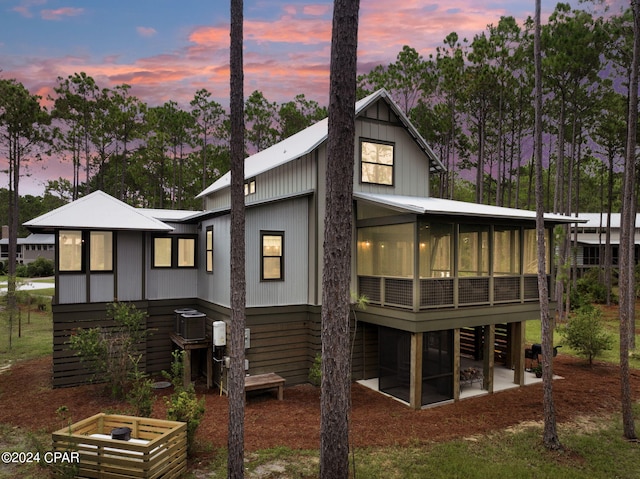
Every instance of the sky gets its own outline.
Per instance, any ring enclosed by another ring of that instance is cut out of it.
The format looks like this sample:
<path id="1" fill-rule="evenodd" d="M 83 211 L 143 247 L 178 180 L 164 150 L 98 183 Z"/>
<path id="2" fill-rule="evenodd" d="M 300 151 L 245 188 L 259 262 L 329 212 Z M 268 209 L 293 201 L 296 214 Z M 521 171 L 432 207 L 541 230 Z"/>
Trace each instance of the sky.
<path id="1" fill-rule="evenodd" d="M 131 93 L 153 107 L 172 99 L 185 109 L 197 90 L 205 87 L 222 106 L 228 105 L 229 77 L 229 1 L 215 0 L 0 0 L 0 78 L 16 78 L 32 93 L 46 98 L 52 94 L 58 78 L 84 72 L 95 79 L 99 87 L 110 88 L 126 83 L 131 86 Z M 245 98 L 258 89 L 271 102 L 284 103 L 301 93 L 322 105 L 328 105 L 328 93 L 332 0 L 244 0 L 244 46 Z M 490 24 L 496 25 L 502 16 L 512 16 L 521 24 L 534 13 L 535 0 L 405 0 L 398 2 L 387 0 L 360 0 L 358 71 L 364 74 L 376 65 L 393 63 L 404 45 L 412 46 L 424 57 L 434 54 L 448 34 L 454 32 L 470 41 Z M 33 172 L 25 194 L 41 194 L 45 180 L 65 175 L 51 164 L 47 170 Z M 543 23 L 558 2 L 542 0 Z M 614 11 L 629 4 L 622 0 L 607 0 Z M 572 7 L 589 8 L 571 0 Z M 0 173 L 0 188 L 7 183 Z"/>

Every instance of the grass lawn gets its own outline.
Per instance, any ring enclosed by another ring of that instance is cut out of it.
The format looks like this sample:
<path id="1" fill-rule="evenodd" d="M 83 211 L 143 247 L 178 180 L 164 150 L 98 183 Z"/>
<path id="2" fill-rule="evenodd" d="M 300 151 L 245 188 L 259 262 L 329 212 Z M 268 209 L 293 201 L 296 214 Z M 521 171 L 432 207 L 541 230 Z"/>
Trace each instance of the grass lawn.
<path id="1" fill-rule="evenodd" d="M 620 354 L 619 319 L 617 315 L 617 308 L 611 309 L 600 307 L 603 311 L 603 318 L 605 327 L 613 338 L 613 349 L 604 351 L 598 356 L 593 360 L 619 364 Z M 539 319 L 534 321 L 527 321 L 526 326 L 526 344 L 541 343 L 541 325 Z M 579 355 L 564 343 L 564 339 L 556 327 L 554 334 L 554 346 L 562 345 L 561 353 L 577 356 Z M 636 369 L 640 369 L 640 355 L 636 354 L 630 358 L 630 367 Z M 636 344 L 640 347 L 640 334 L 636 334 Z M 636 303 L 636 310 L 640 307 L 640 303 Z M 637 332 L 640 328 L 636 328 Z"/>
<path id="2" fill-rule="evenodd" d="M 0 336 L 0 367 L 16 361 L 44 356 L 52 353 L 52 326 L 51 297 L 54 292 L 54 288 L 49 288 L 30 291 L 32 304 L 28 309 L 24 304 L 20 306 L 19 317 L 14 317 L 11 327 L 11 348 L 9 348 L 9 318 L 6 310 L 0 310 L 0 325 L 2 332 Z M 46 311 L 38 310 L 38 299 L 42 297 L 42 303 L 46 305 Z M 4 303 L 4 298 L 0 298 L 0 304 Z"/>

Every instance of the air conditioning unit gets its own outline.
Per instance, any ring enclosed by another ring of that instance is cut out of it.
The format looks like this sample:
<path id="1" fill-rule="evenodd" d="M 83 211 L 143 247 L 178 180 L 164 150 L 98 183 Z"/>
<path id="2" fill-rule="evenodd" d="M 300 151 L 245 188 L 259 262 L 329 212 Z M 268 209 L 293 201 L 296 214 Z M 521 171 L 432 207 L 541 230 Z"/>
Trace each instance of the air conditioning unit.
<path id="1" fill-rule="evenodd" d="M 197 312 L 182 313 L 180 316 L 180 325 L 179 334 L 186 340 L 204 340 L 206 337 L 206 315 L 203 313 L 195 311 Z"/>

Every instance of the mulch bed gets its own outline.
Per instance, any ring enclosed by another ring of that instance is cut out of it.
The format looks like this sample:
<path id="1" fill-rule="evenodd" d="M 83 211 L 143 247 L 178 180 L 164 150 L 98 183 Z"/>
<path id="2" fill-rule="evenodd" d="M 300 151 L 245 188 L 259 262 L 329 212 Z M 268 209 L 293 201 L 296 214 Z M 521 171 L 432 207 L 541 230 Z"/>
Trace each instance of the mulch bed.
<path id="1" fill-rule="evenodd" d="M 542 421 L 542 385 L 538 384 L 463 400 L 456 403 L 415 411 L 396 401 L 354 383 L 352 390 L 351 430 L 354 447 L 402 445 L 441 441 L 483 434 L 507 428 L 527 421 Z M 128 410 L 129 404 L 116 402 L 102 395 L 103 385 L 51 389 L 51 356 L 17 363 L 0 375 L 0 422 L 29 430 L 51 432 L 66 425 L 56 412 L 59 407 L 66 406 L 74 422 L 101 412 L 123 412 Z M 299 385 L 285 388 L 284 401 L 277 401 L 273 392 L 249 395 L 245 411 L 245 449 L 249 451 L 280 446 L 296 449 L 319 449 L 320 389 L 309 385 Z M 559 354 L 555 361 L 554 373 L 565 378 L 554 382 L 554 400 L 558 422 L 565 422 L 581 416 L 598 416 L 620 411 L 620 385 L 618 369 L 612 365 L 597 363 L 590 367 L 582 360 Z M 206 398 L 206 412 L 197 434 L 198 438 L 216 448 L 227 447 L 228 408 L 226 395 L 221 397 L 217 389 L 208 390 L 200 383 L 195 390 Z M 165 418 L 165 406 L 163 398 L 171 393 L 171 388 L 156 391 L 157 399 L 152 417 Z M 640 397 L 640 371 L 632 370 L 633 398 Z"/>

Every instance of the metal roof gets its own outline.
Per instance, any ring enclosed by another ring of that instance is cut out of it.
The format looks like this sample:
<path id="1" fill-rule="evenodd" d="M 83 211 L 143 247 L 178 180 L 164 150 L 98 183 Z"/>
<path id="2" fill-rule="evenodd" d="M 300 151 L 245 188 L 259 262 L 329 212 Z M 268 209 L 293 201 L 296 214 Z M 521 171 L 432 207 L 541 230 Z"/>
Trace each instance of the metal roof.
<path id="1" fill-rule="evenodd" d="M 411 197 L 395 195 L 360 193 L 354 193 L 354 198 L 401 211 L 418 214 L 431 214 L 465 216 L 508 219 L 536 220 L 536 212 L 534 211 L 488 205 L 428 197 Z M 543 218 L 548 222 L 569 223 L 584 222 L 582 218 L 546 213 Z"/>
<path id="2" fill-rule="evenodd" d="M 607 213 L 580 213 L 580 217 L 585 219 L 588 221 L 580 226 L 586 228 L 590 228 L 607 227 L 608 217 Z M 611 218 L 611 228 L 621 228 L 621 213 L 612 213 Z M 640 226 L 640 214 L 636 214 L 636 227 Z"/>
<path id="3" fill-rule="evenodd" d="M 280 142 L 245 159 L 245 179 L 251 178 L 301 157 L 313 151 L 328 138 L 328 119 L 326 118 Z M 356 117 L 379 99 L 385 100 L 429 158 L 432 171 L 441 171 L 445 169 L 441 162 L 406 116 L 383 88 L 362 99 L 355 104 Z M 230 186 L 231 176 L 228 172 L 199 194 L 197 198 L 205 196 L 214 192 Z"/>
<path id="4" fill-rule="evenodd" d="M 25 238 L 17 238 L 17 245 L 36 245 L 38 244 L 43 245 L 55 245 L 55 239 L 53 234 L 31 234 Z M 0 239 L 0 244 L 8 244 L 9 240 L 8 238 L 3 238 L 5 239 Z"/>
<path id="5" fill-rule="evenodd" d="M 65 205 L 24 223 L 27 228 L 34 231 L 64 228 L 104 230 L 131 230 L 154 231 L 172 231 L 172 227 L 153 217 L 152 210 L 141 211 L 101 191 L 96 191 L 71 203 Z"/>

